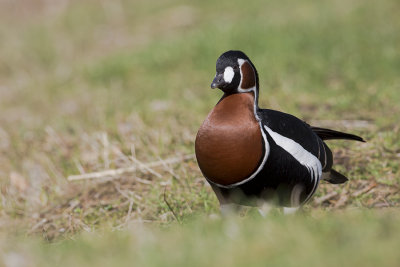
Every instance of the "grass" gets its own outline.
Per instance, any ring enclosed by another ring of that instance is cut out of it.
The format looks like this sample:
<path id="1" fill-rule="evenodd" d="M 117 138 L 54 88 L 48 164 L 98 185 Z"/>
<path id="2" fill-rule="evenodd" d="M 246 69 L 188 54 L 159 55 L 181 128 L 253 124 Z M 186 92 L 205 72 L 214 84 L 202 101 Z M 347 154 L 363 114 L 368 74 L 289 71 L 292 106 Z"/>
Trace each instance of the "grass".
<path id="1" fill-rule="evenodd" d="M 316 213 L 311 216 L 288 216 L 276 215 L 267 220 L 257 217 L 221 219 L 197 218 L 182 225 L 175 224 L 164 230 L 159 227 L 133 223 L 124 230 L 111 233 L 100 229 L 93 233 L 86 233 L 73 240 L 58 242 L 48 246 L 36 240 L 23 240 L 17 245 L 3 247 L 5 262 L 22 262 L 29 266 L 85 266 L 89 265 L 106 266 L 217 266 L 225 265 L 234 266 L 335 266 L 339 264 L 355 266 L 376 266 L 383 263 L 387 266 L 397 266 L 400 259 L 397 250 L 400 242 L 394 233 L 399 231 L 398 212 L 362 212 L 354 211 L 350 212 L 328 214 L 324 213 Z"/>
<path id="2" fill-rule="evenodd" d="M 400 35 L 399 3 L 393 0 L 377 2 L 371 0 L 297 1 L 256 1 L 249 3 L 227 1 L 188 3 L 177 0 L 147 1 L 58 1 L 54 3 L 36 0 L 23 2 L 0 2 L 0 233 L 4 260 L 15 254 L 39 266 L 52 265 L 58 259 L 72 260 L 75 253 L 80 264 L 96 261 L 95 256 L 109 250 L 119 256 L 122 265 L 133 259 L 139 265 L 156 265 L 163 262 L 180 265 L 198 259 L 199 265 L 208 259 L 200 256 L 207 252 L 214 263 L 234 260 L 238 266 L 254 261 L 255 265 L 269 259 L 276 265 L 293 265 L 283 248 L 291 244 L 295 257 L 304 263 L 317 254 L 321 262 L 328 257 L 332 264 L 347 260 L 356 265 L 378 262 L 391 266 L 398 260 L 393 250 L 398 227 L 388 226 L 390 237 L 381 236 L 381 225 L 390 225 L 399 217 L 395 208 L 385 213 L 380 209 L 399 206 L 400 121 L 397 115 L 400 111 Z M 247 53 L 259 71 L 261 88 L 260 105 L 291 113 L 315 125 L 348 131 L 363 136 L 368 143 L 328 142 L 335 155 L 336 168 L 350 177 L 350 182 L 343 186 L 321 185 L 313 201 L 305 207 L 306 216 L 284 218 L 277 213 L 265 222 L 248 214 L 248 219 L 233 219 L 239 230 L 237 241 L 256 251 L 254 260 L 232 247 L 227 247 L 225 252 L 236 256 L 228 259 L 216 253 L 218 246 L 230 238 L 219 231 L 230 221 L 210 221 L 218 209 L 217 201 L 193 160 L 122 175 L 114 179 L 76 182 L 67 182 L 67 175 L 125 167 L 193 153 L 194 138 L 200 124 L 222 93 L 208 89 L 213 76 L 216 58 L 227 49 L 240 49 Z M 360 248 L 360 261 L 347 254 L 366 240 L 378 245 Z M 323 243 L 336 235 L 349 235 L 354 242 Z M 136 240 L 139 232 L 132 230 L 142 224 L 144 243 Z M 266 241 L 256 234 L 252 229 L 261 229 L 261 233 L 273 235 Z M 199 241 L 200 251 L 190 244 L 192 235 Z M 187 251 L 171 258 L 172 249 Z M 283 239 L 273 250 L 272 246 L 281 234 Z M 367 213 L 353 215 L 354 211 L 366 209 Z M 55 242 L 49 246 L 36 238 Z M 108 241 L 122 250 L 111 250 Z M 160 244 L 148 236 L 160 236 Z M 302 255 L 302 239 L 308 253 Z M 116 258 L 98 264 L 111 265 Z M 129 254 L 133 250 L 142 250 L 143 254 Z M 17 247 L 22 238 L 26 245 Z M 172 240 L 174 245 L 162 247 Z M 292 234 L 284 235 L 286 228 Z M 271 254 L 259 252 L 272 250 Z M 219 241 L 214 245 L 213 236 Z M 340 243 L 344 248 L 333 246 Z"/>

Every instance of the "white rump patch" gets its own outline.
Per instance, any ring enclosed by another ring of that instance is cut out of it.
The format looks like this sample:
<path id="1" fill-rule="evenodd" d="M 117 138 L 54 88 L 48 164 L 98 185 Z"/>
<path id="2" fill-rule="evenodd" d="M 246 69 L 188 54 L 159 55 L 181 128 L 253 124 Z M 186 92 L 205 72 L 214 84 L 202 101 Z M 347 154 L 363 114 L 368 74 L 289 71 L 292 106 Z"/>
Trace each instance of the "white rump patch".
<path id="1" fill-rule="evenodd" d="M 234 76 L 234 71 L 232 67 L 226 67 L 224 71 L 224 75 L 223 77 L 225 82 L 230 83 L 231 83 L 232 80 Z"/>
<path id="2" fill-rule="evenodd" d="M 314 184 L 313 188 L 310 194 L 304 202 L 308 201 L 308 200 L 314 193 L 318 185 L 322 175 L 322 167 L 320 161 L 312 154 L 305 149 L 299 144 L 293 140 L 283 136 L 273 131 L 268 127 L 265 124 L 264 127 L 276 143 L 277 145 L 281 147 L 290 154 L 301 164 L 307 168 L 311 175 L 311 179 Z"/>

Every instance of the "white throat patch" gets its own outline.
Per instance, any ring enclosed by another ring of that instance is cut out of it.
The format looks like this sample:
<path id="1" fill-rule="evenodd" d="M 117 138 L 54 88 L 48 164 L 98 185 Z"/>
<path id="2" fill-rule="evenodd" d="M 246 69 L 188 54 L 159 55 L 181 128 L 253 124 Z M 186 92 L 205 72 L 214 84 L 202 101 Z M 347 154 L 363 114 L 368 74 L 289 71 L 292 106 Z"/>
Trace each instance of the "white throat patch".
<path id="1" fill-rule="evenodd" d="M 234 75 L 234 71 L 232 67 L 226 67 L 224 71 L 224 75 L 223 77 L 225 82 L 230 83 L 232 82 Z"/>

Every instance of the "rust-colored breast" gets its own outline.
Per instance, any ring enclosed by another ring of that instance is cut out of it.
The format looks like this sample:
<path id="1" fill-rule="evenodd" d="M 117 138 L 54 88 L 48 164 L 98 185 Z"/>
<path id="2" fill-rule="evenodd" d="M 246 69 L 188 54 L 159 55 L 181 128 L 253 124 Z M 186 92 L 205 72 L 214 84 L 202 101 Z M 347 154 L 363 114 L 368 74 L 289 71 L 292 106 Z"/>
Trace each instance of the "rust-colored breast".
<path id="1" fill-rule="evenodd" d="M 230 95 L 223 98 L 214 108 L 203 123 L 198 132 L 195 143 L 195 148 L 197 160 L 200 168 L 204 175 L 210 180 L 218 184 L 227 185 L 242 181 L 250 176 L 257 168 L 263 155 L 263 144 L 261 132 L 259 125 L 254 116 L 254 97 L 253 93 L 240 93 Z"/>

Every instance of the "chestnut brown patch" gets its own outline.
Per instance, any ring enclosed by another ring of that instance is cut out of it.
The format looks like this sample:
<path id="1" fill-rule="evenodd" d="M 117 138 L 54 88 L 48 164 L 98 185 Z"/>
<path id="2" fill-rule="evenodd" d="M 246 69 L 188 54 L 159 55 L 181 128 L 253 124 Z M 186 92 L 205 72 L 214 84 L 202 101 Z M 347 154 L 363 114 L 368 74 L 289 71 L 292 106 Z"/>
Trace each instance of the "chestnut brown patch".
<path id="1" fill-rule="evenodd" d="M 227 185 L 239 182 L 247 178 L 256 170 L 263 155 L 263 144 L 261 130 L 254 114 L 254 93 L 240 93 L 226 96 L 218 103 L 210 113 L 198 131 L 195 143 L 195 150 L 198 163 L 201 170 L 208 179 L 218 184 Z"/>
<path id="2" fill-rule="evenodd" d="M 241 67 L 242 77 L 242 82 L 241 87 L 242 89 L 246 89 L 254 87 L 256 84 L 256 76 L 253 68 L 249 62 L 245 61 L 242 65 Z"/>

